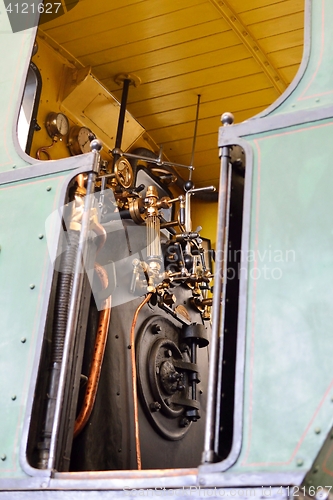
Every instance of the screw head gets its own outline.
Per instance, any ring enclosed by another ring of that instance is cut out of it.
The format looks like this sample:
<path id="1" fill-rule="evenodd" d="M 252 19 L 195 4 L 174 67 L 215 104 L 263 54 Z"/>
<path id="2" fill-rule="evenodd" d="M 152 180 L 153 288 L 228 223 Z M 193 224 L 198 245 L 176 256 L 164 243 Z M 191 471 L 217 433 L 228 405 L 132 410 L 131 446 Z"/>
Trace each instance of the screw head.
<path id="1" fill-rule="evenodd" d="M 296 463 L 297 463 L 297 467 L 298 465 L 299 467 L 303 465 L 304 463 L 303 459 L 299 458 Z"/>
<path id="2" fill-rule="evenodd" d="M 35 287 L 35 285 L 34 284 L 30 284 L 30 288 L 32 291 Z"/>
<path id="3" fill-rule="evenodd" d="M 7 457 L 6 456 L 5 454 L 2 454 L 0 458 L 1 458 L 2 461 L 5 461 Z"/>
<path id="4" fill-rule="evenodd" d="M 155 334 L 159 334 L 161 331 L 161 326 L 157 324 L 153 324 L 152 327 L 152 333 Z"/>
<path id="5" fill-rule="evenodd" d="M 317 427 L 316 429 L 315 427 L 315 432 L 316 434 L 320 434 L 321 432 L 321 428 Z"/>
<path id="6" fill-rule="evenodd" d="M 50 187 L 49 185 L 46 189 L 46 191 L 50 192 L 52 189 L 51 185 Z"/>
<path id="7" fill-rule="evenodd" d="M 44 235 L 43 234 L 39 234 L 38 238 L 40 239 L 40 240 L 44 238 Z"/>
<path id="8" fill-rule="evenodd" d="M 21 338 L 21 343 L 25 343 L 26 342 L 26 338 L 24 337 Z"/>
<path id="9" fill-rule="evenodd" d="M 156 412 L 160 410 L 161 408 L 161 404 L 158 402 L 154 402 L 150 404 L 150 408 L 151 412 Z"/>
<path id="10" fill-rule="evenodd" d="M 190 422 L 189 421 L 186 417 L 185 417 L 181 419 L 179 423 L 180 427 L 188 427 Z"/>
<path id="11" fill-rule="evenodd" d="M 14 401 L 18 398 L 16 397 L 18 396 L 14 395 L 10 398 Z"/>

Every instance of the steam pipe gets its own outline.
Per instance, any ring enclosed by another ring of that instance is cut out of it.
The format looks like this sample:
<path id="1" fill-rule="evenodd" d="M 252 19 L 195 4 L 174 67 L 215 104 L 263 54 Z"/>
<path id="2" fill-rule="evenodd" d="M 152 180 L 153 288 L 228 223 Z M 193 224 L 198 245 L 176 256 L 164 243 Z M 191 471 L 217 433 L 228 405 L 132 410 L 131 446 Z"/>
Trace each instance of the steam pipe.
<path id="1" fill-rule="evenodd" d="M 82 431 L 89 419 L 94 406 L 99 382 L 101 370 L 107 339 L 110 321 L 111 311 L 111 298 L 110 296 L 103 301 L 99 317 L 99 322 L 95 341 L 94 354 L 91 366 L 83 403 L 79 414 L 75 422 L 74 431 L 74 438 Z M 100 280 L 103 290 L 107 289 L 108 283 L 108 277 L 107 273 L 103 267 L 97 263 L 95 263 L 95 271 Z"/>
<path id="2" fill-rule="evenodd" d="M 148 293 L 144 299 L 139 305 L 136 310 L 134 315 L 131 327 L 130 336 L 131 355 L 132 375 L 132 388 L 134 411 L 135 440 L 136 451 L 136 455 L 137 467 L 140 471 L 142 467 L 141 458 L 141 451 L 139 429 L 138 406 L 137 383 L 136 359 L 135 350 L 135 329 L 138 316 L 141 310 L 147 302 L 148 303 L 153 293 Z"/>

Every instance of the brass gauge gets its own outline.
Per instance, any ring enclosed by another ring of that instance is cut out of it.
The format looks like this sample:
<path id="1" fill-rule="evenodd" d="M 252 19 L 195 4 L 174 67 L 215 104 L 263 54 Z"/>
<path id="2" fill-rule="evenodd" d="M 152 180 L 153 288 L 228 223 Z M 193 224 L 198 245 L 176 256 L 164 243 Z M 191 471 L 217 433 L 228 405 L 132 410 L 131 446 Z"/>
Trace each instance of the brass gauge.
<path id="1" fill-rule="evenodd" d="M 90 146 L 91 141 L 96 138 L 95 134 L 87 127 L 74 126 L 70 130 L 69 135 L 68 146 L 70 151 L 72 155 L 78 155 L 83 153 L 87 153 L 91 151 Z"/>
<path id="2" fill-rule="evenodd" d="M 63 113 L 51 112 L 47 115 L 45 125 L 46 125 L 46 129 L 50 137 L 52 138 L 56 137 L 61 138 L 67 135 L 69 131 L 69 122 L 66 116 Z"/>

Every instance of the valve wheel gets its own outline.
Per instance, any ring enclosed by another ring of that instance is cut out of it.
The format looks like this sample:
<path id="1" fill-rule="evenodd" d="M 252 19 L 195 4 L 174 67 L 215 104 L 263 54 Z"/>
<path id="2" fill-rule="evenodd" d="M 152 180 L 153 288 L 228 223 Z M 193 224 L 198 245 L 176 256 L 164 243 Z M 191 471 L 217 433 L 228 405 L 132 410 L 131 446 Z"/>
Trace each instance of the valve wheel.
<path id="1" fill-rule="evenodd" d="M 133 180 L 133 170 L 131 165 L 129 161 L 125 158 L 119 158 L 116 162 L 114 168 L 114 173 L 117 180 L 120 185 L 126 189 L 131 187 Z"/>

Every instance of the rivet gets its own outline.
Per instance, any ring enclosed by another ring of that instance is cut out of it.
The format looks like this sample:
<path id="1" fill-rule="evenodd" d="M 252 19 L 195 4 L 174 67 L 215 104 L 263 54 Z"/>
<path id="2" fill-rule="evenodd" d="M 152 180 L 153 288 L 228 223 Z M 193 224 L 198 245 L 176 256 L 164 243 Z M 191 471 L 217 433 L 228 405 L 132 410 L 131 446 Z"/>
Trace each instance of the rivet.
<path id="1" fill-rule="evenodd" d="M 123 451 L 122 450 L 120 447 L 118 450 L 119 453 Z"/>
<path id="2" fill-rule="evenodd" d="M 16 167 L 16 165 L 13 165 L 12 168 L 15 169 Z"/>
<path id="3" fill-rule="evenodd" d="M 131 345 L 128 345 L 127 348 L 130 349 L 131 349 Z"/>
<path id="4" fill-rule="evenodd" d="M 14 401 L 16 400 L 17 396 L 15 395 L 13 395 L 11 399 Z"/>
<path id="5" fill-rule="evenodd" d="M 320 102 L 320 100 L 321 99 L 317 98 L 316 97 L 315 102 Z"/>
<path id="6" fill-rule="evenodd" d="M 199 480 L 199 484 L 201 485 L 205 485 L 206 483 L 205 478 L 204 480 L 203 478 Z"/>
<path id="7" fill-rule="evenodd" d="M 51 191 L 52 187 L 50 186 L 49 185 L 46 189 L 48 192 Z"/>
<path id="8" fill-rule="evenodd" d="M 39 234 L 38 238 L 41 239 L 45 238 L 44 237 L 44 235 L 43 234 Z"/>
<path id="9" fill-rule="evenodd" d="M 331 402 L 333 402 L 333 395 L 331 398 Z"/>
<path id="10" fill-rule="evenodd" d="M 316 434 L 320 434 L 321 432 L 321 430 L 318 426 L 316 429 L 315 427 L 315 432 Z"/>
<path id="11" fill-rule="evenodd" d="M 2 454 L 1 456 L 1 460 L 3 461 L 7 460 L 5 459 L 7 458 L 5 454 Z"/>
<path id="12" fill-rule="evenodd" d="M 313 473 L 317 473 L 319 469 L 319 466 L 315 466 L 313 470 Z"/>
<path id="13" fill-rule="evenodd" d="M 35 285 L 34 284 L 30 284 L 30 288 L 32 291 L 35 287 Z"/>
<path id="14" fill-rule="evenodd" d="M 26 338 L 24 337 L 21 338 L 21 343 L 25 343 L 26 342 Z"/>
<path id="15" fill-rule="evenodd" d="M 297 463 L 297 466 L 302 466 L 304 463 L 303 459 L 299 458 L 296 463 Z"/>

